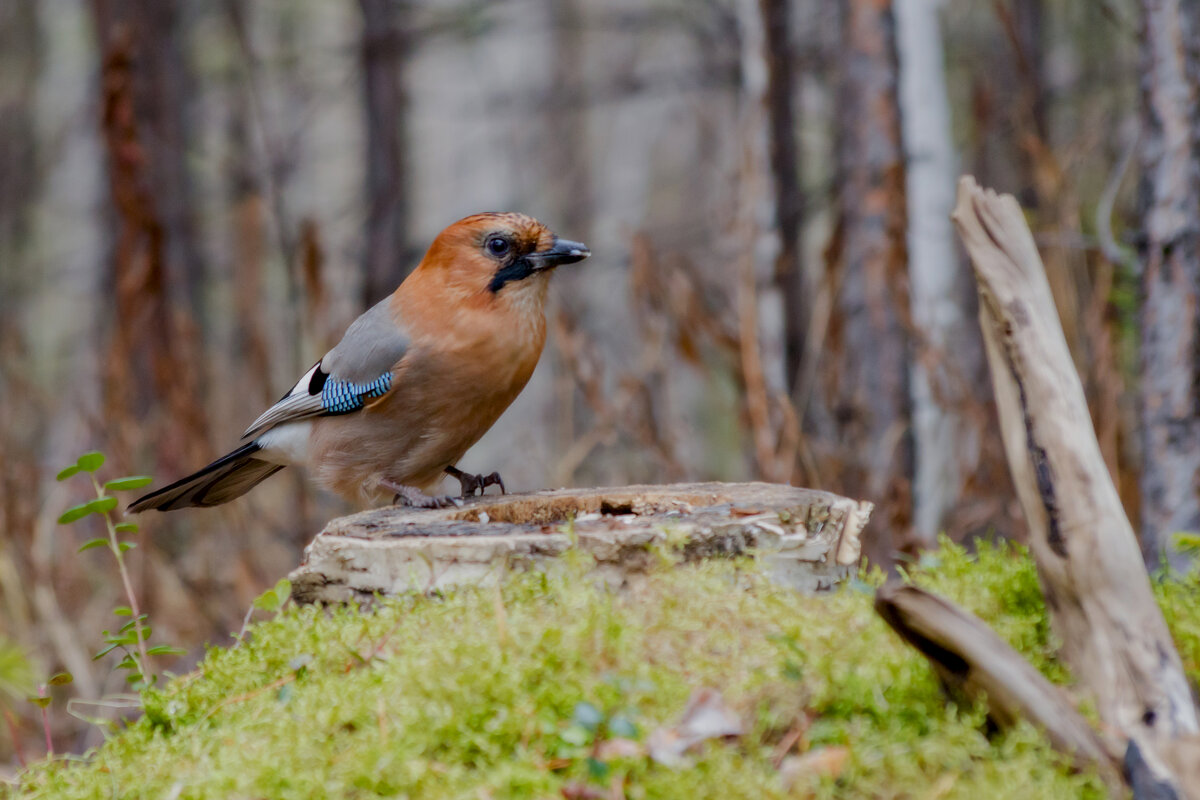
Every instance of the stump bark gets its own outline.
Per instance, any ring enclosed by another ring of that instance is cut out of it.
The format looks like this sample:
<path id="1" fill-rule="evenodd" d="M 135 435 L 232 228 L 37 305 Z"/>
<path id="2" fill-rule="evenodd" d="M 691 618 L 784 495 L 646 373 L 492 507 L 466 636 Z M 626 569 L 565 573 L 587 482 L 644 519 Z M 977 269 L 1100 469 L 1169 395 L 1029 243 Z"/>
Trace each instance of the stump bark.
<path id="1" fill-rule="evenodd" d="M 599 577 L 619 584 L 657 562 L 656 548 L 664 546 L 679 550 L 685 560 L 752 553 L 773 578 L 808 592 L 830 587 L 856 569 L 860 551 L 859 536 L 873 505 L 824 492 L 766 483 L 699 483 L 689 484 L 550 491 L 512 495 L 490 495 L 468 499 L 458 508 L 423 510 L 398 507 L 376 509 L 331 521 L 306 549 L 304 563 L 291 574 L 292 596 L 299 602 L 341 603 L 415 591 L 434 591 L 461 585 L 494 582 L 513 570 L 548 569 L 574 545 L 594 557 Z"/>

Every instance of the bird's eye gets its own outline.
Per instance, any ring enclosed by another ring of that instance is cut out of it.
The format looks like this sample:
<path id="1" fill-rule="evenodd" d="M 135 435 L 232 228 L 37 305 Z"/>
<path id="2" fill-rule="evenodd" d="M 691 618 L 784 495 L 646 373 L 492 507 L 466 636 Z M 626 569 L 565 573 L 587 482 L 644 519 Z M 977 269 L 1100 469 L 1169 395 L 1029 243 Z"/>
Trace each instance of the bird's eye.
<path id="1" fill-rule="evenodd" d="M 508 240 L 500 236 L 496 236 L 489 239 L 486 244 L 487 250 L 494 256 L 503 256 L 509 252 L 511 244 Z"/>

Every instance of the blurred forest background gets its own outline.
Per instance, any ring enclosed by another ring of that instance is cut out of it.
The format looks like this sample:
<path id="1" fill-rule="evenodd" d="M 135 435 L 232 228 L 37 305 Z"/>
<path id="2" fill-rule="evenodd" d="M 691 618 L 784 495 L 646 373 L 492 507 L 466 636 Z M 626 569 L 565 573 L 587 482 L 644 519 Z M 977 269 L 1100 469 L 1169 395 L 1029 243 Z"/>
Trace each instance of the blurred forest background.
<path id="1" fill-rule="evenodd" d="M 1161 0 L 939 2 L 935 0 L 221 0 L 0 0 L 0 634 L 32 654 L 41 673 L 70 669 L 78 696 L 95 698 L 120 687 L 107 662 L 89 663 L 120 594 L 107 552 L 75 550 L 98 530 L 54 523 L 63 508 L 88 498 L 84 483 L 55 484 L 54 474 L 87 448 L 109 454 L 105 475 L 153 473 L 161 486 L 235 446 L 239 433 L 333 343 L 356 314 L 393 289 L 442 227 L 477 210 L 524 210 L 594 250 L 588 263 L 561 269 L 553 284 L 548 348 L 528 389 L 461 466 L 472 471 L 500 470 L 511 489 L 708 479 L 763 479 L 828 489 L 877 502 L 867 552 L 879 563 L 949 536 L 1023 535 L 996 424 L 971 275 L 948 218 L 960 173 L 1017 196 L 1030 214 L 1106 459 L 1154 563 L 1171 531 L 1200 528 L 1197 217 L 1197 73 L 1170 73 L 1173 51 L 1194 66 L 1197 22 Z M 348 510 L 289 470 L 231 506 L 144 518 L 141 545 L 128 556 L 158 639 L 189 647 L 178 669 L 238 628 L 253 598 L 289 571 L 326 518 Z M 1188 105 L 1182 118 L 1164 112 L 1163 96 Z M 58 739 L 86 727 L 64 715 Z"/>

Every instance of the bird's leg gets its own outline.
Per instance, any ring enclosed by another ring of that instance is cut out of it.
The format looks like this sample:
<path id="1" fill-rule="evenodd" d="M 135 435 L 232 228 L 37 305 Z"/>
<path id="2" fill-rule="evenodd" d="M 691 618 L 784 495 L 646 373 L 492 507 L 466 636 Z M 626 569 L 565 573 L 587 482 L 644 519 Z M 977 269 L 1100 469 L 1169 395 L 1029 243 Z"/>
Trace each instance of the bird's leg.
<path id="1" fill-rule="evenodd" d="M 453 466 L 445 467 L 445 472 L 459 481 L 462 498 L 473 496 L 476 490 L 478 490 L 481 496 L 489 485 L 498 485 L 502 494 L 506 494 L 505 486 L 499 473 L 495 471 L 488 475 L 466 473 Z"/>
<path id="2" fill-rule="evenodd" d="M 385 478 L 380 480 L 378 485 L 385 489 L 396 493 L 392 503 L 420 509 L 428 509 L 445 508 L 462 504 L 458 499 L 447 496 L 436 497 L 428 495 L 414 487 L 400 484 Z"/>

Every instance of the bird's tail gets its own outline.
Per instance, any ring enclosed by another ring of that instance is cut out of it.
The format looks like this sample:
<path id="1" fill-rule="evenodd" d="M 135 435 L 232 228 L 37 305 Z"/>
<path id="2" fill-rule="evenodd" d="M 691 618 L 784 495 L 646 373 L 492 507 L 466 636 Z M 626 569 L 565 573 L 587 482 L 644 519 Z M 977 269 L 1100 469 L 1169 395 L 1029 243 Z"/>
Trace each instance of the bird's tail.
<path id="1" fill-rule="evenodd" d="M 208 507 L 223 504 L 243 495 L 252 488 L 281 469 L 283 465 L 272 463 L 253 457 L 262 447 L 252 442 L 218 459 L 195 473 L 137 500 L 128 507 L 129 512 L 136 513 L 152 509 L 167 511 L 188 507 Z"/>

